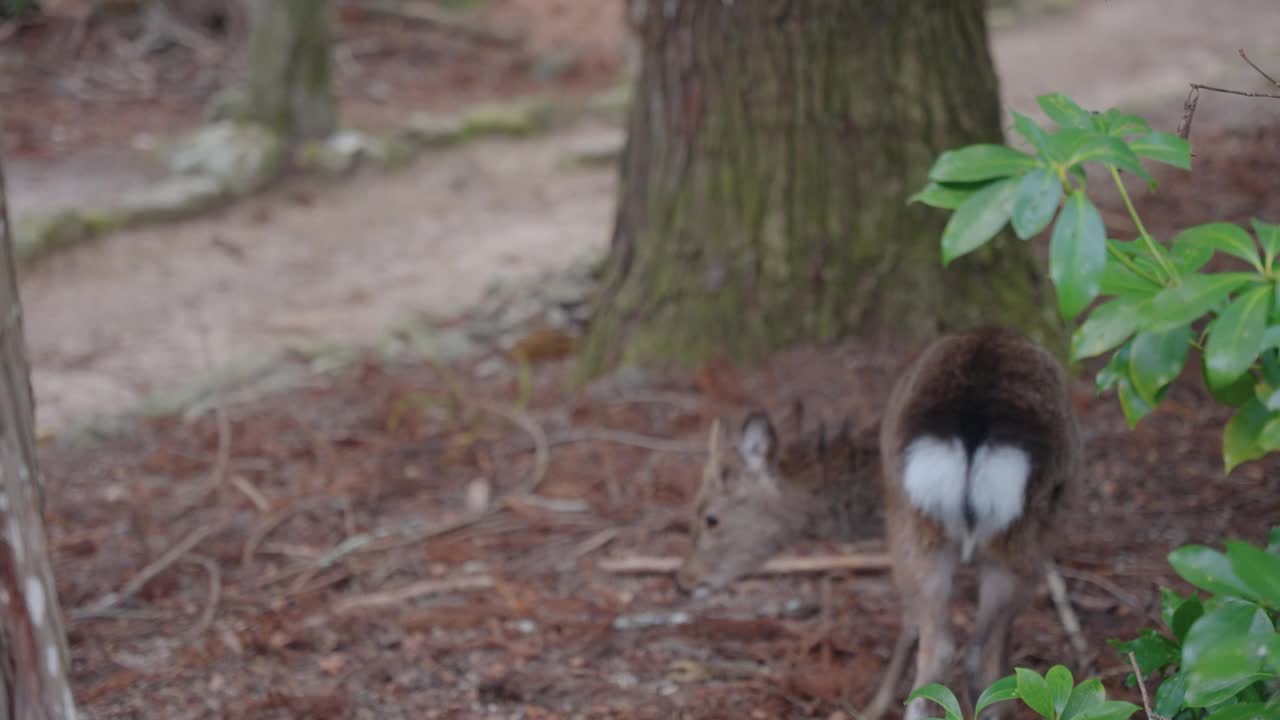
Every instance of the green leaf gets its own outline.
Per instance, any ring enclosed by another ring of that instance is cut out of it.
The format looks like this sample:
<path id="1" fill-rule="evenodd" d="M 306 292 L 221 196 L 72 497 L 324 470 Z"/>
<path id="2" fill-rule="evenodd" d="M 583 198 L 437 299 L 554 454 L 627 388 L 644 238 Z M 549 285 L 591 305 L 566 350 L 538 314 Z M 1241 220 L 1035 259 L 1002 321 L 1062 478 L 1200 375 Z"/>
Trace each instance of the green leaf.
<path id="1" fill-rule="evenodd" d="M 1185 641 L 1186 635 L 1190 628 L 1204 613 L 1204 608 L 1199 599 L 1192 597 L 1182 604 L 1173 615 L 1170 622 L 1170 626 L 1176 640 L 1180 643 Z"/>
<path id="2" fill-rule="evenodd" d="M 1062 665 L 1054 665 L 1044 676 L 1051 695 L 1054 709 L 1054 717 L 1060 718 L 1070 697 L 1074 684 L 1074 678 L 1069 669 Z"/>
<path id="3" fill-rule="evenodd" d="M 1142 419 L 1153 411 L 1155 406 L 1163 396 L 1158 397 L 1155 403 L 1150 403 L 1146 400 L 1135 390 L 1131 381 L 1126 377 L 1117 383 L 1117 392 L 1126 421 L 1130 429 L 1134 428 Z"/>
<path id="4" fill-rule="evenodd" d="M 1127 144 L 1135 154 L 1186 170 L 1190 170 L 1191 164 L 1190 142 L 1168 132 L 1150 132 L 1139 137 L 1130 139 Z"/>
<path id="5" fill-rule="evenodd" d="M 922 698 L 933 701 L 943 707 L 946 713 L 946 720 L 964 720 L 958 700 L 951 690 L 938 683 L 932 683 L 921 687 L 910 694 L 904 704 L 908 704 L 916 698 Z"/>
<path id="6" fill-rule="evenodd" d="M 1046 137 L 1049 158 L 1055 163 L 1065 167 L 1076 167 L 1089 162 L 1097 162 L 1131 171 L 1150 182 L 1151 178 L 1137 157 L 1121 139 L 1100 134 L 1092 130 L 1077 128 L 1065 128 Z"/>
<path id="7" fill-rule="evenodd" d="M 1206 385 L 1215 399 L 1222 404 L 1237 408 L 1256 396 L 1255 377 L 1249 372 L 1244 372 L 1234 380 L 1224 385 L 1216 385 L 1209 380 L 1205 353 L 1200 353 L 1201 369 Z M 1210 324 L 1210 330 L 1216 322 Z"/>
<path id="8" fill-rule="evenodd" d="M 1100 680 L 1096 678 L 1092 678 L 1081 683 L 1072 690 L 1064 708 L 1060 712 L 1059 716 L 1060 720 L 1073 720 L 1086 711 L 1105 702 L 1106 698 L 1105 690 Z"/>
<path id="9" fill-rule="evenodd" d="M 998 680 L 985 690 L 979 697 L 974 710 L 974 716 L 978 717 L 985 708 L 997 703 L 1018 698 L 1016 676 L 1011 675 Z"/>
<path id="10" fill-rule="evenodd" d="M 1280 526 L 1275 526 L 1270 529 L 1268 537 L 1268 544 L 1267 551 L 1274 554 L 1280 553 Z"/>
<path id="11" fill-rule="evenodd" d="M 1158 404 L 1158 393 L 1181 373 L 1193 334 L 1188 326 L 1163 333 L 1142 332 L 1134 338 L 1130 351 L 1129 375 L 1135 389 L 1144 400 L 1153 405 Z"/>
<path id="12" fill-rule="evenodd" d="M 1238 703 L 1222 707 L 1213 711 L 1205 720 L 1280 720 L 1280 705 L 1260 703 Z"/>
<path id="13" fill-rule="evenodd" d="M 1054 228 L 1050 243 L 1050 276 L 1057 290 L 1060 312 L 1065 320 L 1073 318 L 1096 298 L 1099 292 L 1101 277 L 1107 263 L 1105 228 L 1099 211 L 1081 190 L 1070 194 Z"/>
<path id="14" fill-rule="evenodd" d="M 1274 642 L 1274 628 L 1265 611 L 1251 603 L 1231 600 L 1197 620 L 1190 629 L 1182 652 L 1182 671 L 1189 673 L 1188 682 L 1188 704 L 1199 703 L 1205 690 L 1219 691 L 1221 675 L 1239 670 L 1240 655 L 1251 656 L 1255 662 L 1247 671 L 1254 672 L 1260 665 L 1259 647 Z M 1203 670 L 1206 662 L 1211 662 L 1208 677 L 1196 677 L 1195 673 Z M 1211 681 L 1215 687 L 1209 688 L 1203 684 L 1205 680 Z"/>
<path id="15" fill-rule="evenodd" d="M 1220 637 L 1215 643 L 1205 648 L 1204 653 L 1195 661 L 1187 664 L 1188 683 L 1184 702 L 1188 707 L 1210 707 L 1232 698 L 1254 682 L 1269 677 L 1269 673 L 1265 672 L 1264 665 L 1270 649 L 1268 645 L 1275 639 L 1275 635 L 1261 610 L 1255 612 L 1263 618 L 1263 622 L 1254 624 L 1244 632 Z"/>
<path id="16" fill-rule="evenodd" d="M 947 265 L 955 259 L 976 250 L 994 237 L 1008 221 L 1017 187 L 1017 179 L 1009 178 L 989 184 L 974 194 L 952 214 L 943 232 L 942 243 L 943 265 Z"/>
<path id="17" fill-rule="evenodd" d="M 1183 706 L 1187 682 L 1186 672 L 1179 672 L 1164 679 L 1155 692 L 1154 705 L 1154 713 L 1166 718 L 1172 718 Z"/>
<path id="18" fill-rule="evenodd" d="M 1280 558 L 1250 544 L 1237 541 L 1227 541 L 1227 554 L 1233 570 L 1240 581 L 1252 590 L 1262 603 L 1273 609 L 1280 609 Z"/>
<path id="19" fill-rule="evenodd" d="M 1091 707 L 1075 716 L 1074 720 L 1125 720 L 1140 709 L 1136 704 L 1120 701 L 1106 701 Z"/>
<path id="20" fill-rule="evenodd" d="M 1071 357 L 1073 361 L 1102 354 L 1124 343 L 1136 330 L 1141 316 L 1138 304 L 1121 299 L 1115 299 L 1102 304 L 1093 309 L 1088 318 L 1073 334 L 1071 344 Z"/>
<path id="21" fill-rule="evenodd" d="M 1203 315 L 1241 286 L 1256 279 L 1256 275 L 1249 273 L 1216 273 L 1212 274 L 1196 274 L 1183 277 L 1180 285 L 1162 290 L 1152 299 L 1149 313 L 1143 329 L 1154 333 L 1167 332 L 1189 324 Z"/>
<path id="22" fill-rule="evenodd" d="M 1151 299 L 1163 287 L 1137 274 L 1120 262 L 1109 260 L 1100 280 L 1100 295 L 1111 296 L 1132 301 L 1139 301 Z"/>
<path id="23" fill-rule="evenodd" d="M 1225 554 L 1203 545 L 1187 545 L 1172 551 L 1168 557 L 1168 561 L 1176 573 L 1189 583 L 1201 589 L 1214 593 L 1240 597 L 1252 600 L 1256 598 L 1248 588 L 1236 575 L 1229 559 Z M 1184 644 L 1184 661 L 1186 658 L 1187 649 Z"/>
<path id="24" fill-rule="evenodd" d="M 1036 99 L 1039 106 L 1049 118 L 1063 128 L 1093 128 L 1092 114 L 1082 108 L 1068 97 L 1060 93 L 1040 95 Z"/>
<path id="25" fill-rule="evenodd" d="M 1132 652 L 1144 677 L 1178 662 L 1180 657 L 1179 647 L 1162 634 L 1150 629 L 1143 629 L 1138 637 L 1127 642 L 1109 641 L 1127 659 L 1128 653 Z"/>
<path id="26" fill-rule="evenodd" d="M 1128 381 L 1128 369 L 1130 345 L 1123 345 L 1113 353 L 1106 366 L 1099 371 L 1095 379 L 1096 392 L 1100 395 L 1118 384 L 1121 380 Z"/>
<path id="27" fill-rule="evenodd" d="M 1268 223 L 1256 218 L 1252 218 L 1251 223 L 1258 241 L 1262 248 L 1268 265 L 1280 252 L 1280 224 Z"/>
<path id="28" fill-rule="evenodd" d="M 1241 226 L 1228 222 L 1215 222 L 1187 228 L 1175 236 L 1175 243 L 1181 241 L 1186 243 L 1203 245 L 1244 260 L 1252 265 L 1258 272 L 1263 272 L 1263 264 L 1253 239 Z"/>
<path id="29" fill-rule="evenodd" d="M 1161 617 L 1166 626 L 1172 627 L 1172 623 L 1174 615 L 1180 607 L 1194 597 L 1194 594 L 1187 597 L 1182 596 L 1170 588 L 1161 586 L 1160 588 L 1161 604 Z"/>
<path id="30" fill-rule="evenodd" d="M 1266 453 L 1274 452 L 1280 449 L 1280 415 L 1273 415 L 1262 428 L 1259 433 L 1257 441 L 1259 447 Z"/>
<path id="31" fill-rule="evenodd" d="M 984 183 L 969 183 L 945 184 L 931 181 L 923 189 L 911 196 L 908 200 L 908 204 L 918 202 L 940 209 L 953 210 L 959 207 L 979 189 L 984 186 Z"/>
<path id="32" fill-rule="evenodd" d="M 1063 189 L 1062 184 L 1056 173 L 1046 168 L 1038 168 L 1026 174 L 1019 185 L 1014 201 L 1011 215 L 1012 225 L 1019 238 L 1028 239 L 1043 231 L 1052 220 L 1062 196 Z"/>
<path id="33" fill-rule="evenodd" d="M 1271 306 L 1272 289 L 1266 286 L 1258 286 L 1246 290 L 1233 300 L 1224 313 L 1215 321 L 1210 329 L 1205 350 L 1205 363 L 1207 378 L 1211 386 L 1222 387 L 1235 381 L 1252 366 L 1261 350 L 1262 337 L 1266 327 L 1266 318 Z"/>
<path id="34" fill-rule="evenodd" d="M 1054 711 L 1054 699 L 1045 679 L 1033 670 L 1022 668 L 1015 668 L 1016 685 L 1019 698 L 1029 707 L 1043 717 L 1052 720 Z"/>
<path id="35" fill-rule="evenodd" d="M 1197 272 L 1213 258 L 1214 250 L 1212 246 L 1199 242 L 1193 237 L 1189 239 L 1180 236 L 1175 237 L 1167 254 L 1169 260 L 1177 269 L 1181 275 L 1191 275 Z"/>
<path id="36" fill-rule="evenodd" d="M 1138 116 L 1125 114 L 1113 108 L 1103 113 L 1101 117 L 1104 131 L 1115 137 L 1120 137 L 1151 132 L 1151 127 L 1145 119 Z"/>
<path id="37" fill-rule="evenodd" d="M 1047 134 L 1035 122 L 1028 117 L 1016 111 L 1012 111 L 1014 129 L 1027 140 L 1040 155 L 1048 158 Z"/>
<path id="38" fill-rule="evenodd" d="M 1247 402 L 1239 408 L 1228 423 L 1224 431 L 1223 446 L 1223 453 L 1225 472 L 1230 473 L 1237 465 L 1263 457 L 1267 453 L 1260 444 L 1260 436 L 1271 415 L 1265 406 L 1255 398 Z"/>
<path id="39" fill-rule="evenodd" d="M 1018 174 L 1041 166 L 1041 162 L 1033 156 L 1007 146 L 991 144 L 977 144 L 943 152 L 937 159 L 927 175 L 931 180 L 948 183 L 981 181 Z"/>

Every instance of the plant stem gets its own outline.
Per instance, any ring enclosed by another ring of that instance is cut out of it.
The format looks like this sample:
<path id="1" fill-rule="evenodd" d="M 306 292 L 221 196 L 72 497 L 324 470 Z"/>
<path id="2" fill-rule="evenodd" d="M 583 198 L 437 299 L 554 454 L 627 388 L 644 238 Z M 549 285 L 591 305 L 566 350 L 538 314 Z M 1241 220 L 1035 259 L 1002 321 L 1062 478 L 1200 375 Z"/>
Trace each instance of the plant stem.
<path id="1" fill-rule="evenodd" d="M 1108 169 L 1114 181 L 1133 222 L 1149 251 L 1168 276 L 1170 281 L 1176 284 L 1179 278 L 1175 270 L 1168 261 L 1163 252 L 1146 229 L 1131 200 L 1118 171 L 1114 166 L 1107 165 Z"/>
<path id="2" fill-rule="evenodd" d="M 1107 249 L 1109 255 L 1118 261 L 1136 275 L 1157 285 L 1163 286 L 1165 284 L 1159 279 L 1150 275 L 1130 258 L 1122 252 L 1115 249 L 1112 245 L 1108 244 Z"/>

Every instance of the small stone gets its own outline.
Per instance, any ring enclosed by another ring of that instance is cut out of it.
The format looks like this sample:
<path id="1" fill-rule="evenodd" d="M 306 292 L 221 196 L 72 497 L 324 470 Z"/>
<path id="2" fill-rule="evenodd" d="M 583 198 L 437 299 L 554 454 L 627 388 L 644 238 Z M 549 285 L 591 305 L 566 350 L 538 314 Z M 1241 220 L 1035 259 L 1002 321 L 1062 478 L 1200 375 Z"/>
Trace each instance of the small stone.
<path id="1" fill-rule="evenodd" d="M 507 370 L 507 364 L 499 357 L 490 357 L 480 362 L 475 366 L 474 371 L 475 376 L 479 379 L 489 379 L 503 373 Z"/>
<path id="2" fill-rule="evenodd" d="M 411 350 L 422 357 L 444 362 L 448 362 L 468 356 L 477 351 L 477 346 L 466 329 L 446 328 L 411 332 L 407 340 Z"/>
<path id="3" fill-rule="evenodd" d="M 613 129 L 596 133 L 582 138 L 575 142 L 568 150 L 564 158 L 564 164 L 574 166 L 593 167 L 614 165 L 620 157 L 626 141 L 625 132 L 619 129 Z"/>
<path id="4" fill-rule="evenodd" d="M 197 129 L 175 145 L 169 160 L 170 170 L 179 175 L 202 175 L 217 179 L 224 187 L 237 194 L 246 193 L 261 187 L 271 180 L 282 166 L 286 150 L 285 144 L 281 138 L 265 126 L 246 122 L 223 121 Z"/>
<path id="5" fill-rule="evenodd" d="M 115 212 L 130 224 L 173 220 L 188 216 L 217 205 L 225 199 L 227 193 L 221 181 L 214 177 L 203 175 L 180 175 L 126 194 Z"/>
<path id="6" fill-rule="evenodd" d="M 410 117 L 409 121 L 399 132 L 402 138 L 419 145 L 429 147 L 453 144 L 460 140 L 465 135 L 465 128 L 463 120 L 459 117 L 433 114 L 429 113 L 416 113 Z"/>

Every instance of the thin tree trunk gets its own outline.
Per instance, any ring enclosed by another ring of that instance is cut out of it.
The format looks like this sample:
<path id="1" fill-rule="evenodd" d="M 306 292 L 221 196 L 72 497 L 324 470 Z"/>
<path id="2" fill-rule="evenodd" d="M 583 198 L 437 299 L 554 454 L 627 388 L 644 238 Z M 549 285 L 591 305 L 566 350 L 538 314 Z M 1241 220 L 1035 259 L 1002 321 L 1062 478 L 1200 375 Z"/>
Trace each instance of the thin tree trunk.
<path id="1" fill-rule="evenodd" d="M 250 6 L 250 77 L 249 100 L 251 117 L 285 136 L 297 139 L 315 139 L 329 136 L 336 128 L 337 114 L 333 83 L 333 42 L 334 8 L 332 0 L 252 0 Z"/>
<path id="2" fill-rule="evenodd" d="M 3 170 L 0 162 L 0 720 L 64 720 L 76 717 L 69 683 L 66 642 L 49 559 L 43 516 L 43 490 L 35 452 L 33 398 L 26 352 Z"/>
<path id="3" fill-rule="evenodd" d="M 935 155 L 956 145 L 1001 141 L 998 87 L 990 54 L 982 0 L 907 0 L 850 2 L 846 0 L 759 0 L 745 1 L 632 0 L 630 8 L 642 49 L 642 62 L 621 169 L 621 192 L 615 230 L 581 360 L 588 376 L 621 363 L 694 365 L 720 353 L 745 361 L 789 343 L 886 332 L 908 340 L 926 339 L 941 331 L 987 322 L 1007 323 L 1054 347 L 1062 347 L 1062 326 L 1055 316 L 1047 285 L 1027 245 L 1004 238 L 943 270 L 938 242 L 948 214 L 906 201 L 923 184 Z"/>

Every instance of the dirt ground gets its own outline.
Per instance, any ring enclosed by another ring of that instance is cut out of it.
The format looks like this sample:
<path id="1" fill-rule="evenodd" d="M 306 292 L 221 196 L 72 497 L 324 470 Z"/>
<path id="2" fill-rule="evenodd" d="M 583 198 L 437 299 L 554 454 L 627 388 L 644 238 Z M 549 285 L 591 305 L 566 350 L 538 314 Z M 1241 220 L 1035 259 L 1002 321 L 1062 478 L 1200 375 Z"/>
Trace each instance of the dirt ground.
<path id="1" fill-rule="evenodd" d="M 87 718 L 841 717 L 870 698 L 897 626 L 896 598 L 882 573 L 788 577 L 743 582 L 680 624 L 645 626 L 643 614 L 677 609 L 669 576 L 621 575 L 600 569 L 605 558 L 679 553 L 703 433 L 711 415 L 739 410 L 743 396 L 780 408 L 800 396 L 826 411 L 869 421 L 901 362 L 900 351 L 851 341 L 833 348 L 795 348 L 749 371 L 718 368 L 642 381 L 620 377 L 575 391 L 559 362 L 537 367 L 531 403 L 516 410 L 518 379 L 483 357 L 445 368 L 367 360 L 294 389 L 188 420 L 166 416 L 87 444 L 48 442 L 41 455 L 50 490 L 49 523 L 62 602 L 69 614 L 75 692 Z M 604 245 L 615 187 L 611 170 L 561 169 L 563 151 L 610 128 L 584 125 L 542 138 L 478 143 L 431 155 L 397 175 L 362 175 L 342 184 L 294 183 L 210 218 L 114 235 L 27 269 L 22 279 L 42 427 L 60 430 L 92 414 L 127 409 L 148 394 L 202 378 L 211 365 L 327 342 L 367 343 L 405 315 L 450 316 L 476 299 L 493 277 L 526 277 Z M 1135 432 L 1127 431 L 1115 401 L 1078 388 L 1078 406 L 1090 435 L 1089 489 L 1066 535 L 1063 570 L 1090 644 L 1089 664 L 1122 696 L 1123 664 L 1105 642 L 1151 624 L 1156 585 L 1174 583 L 1163 556 L 1176 545 L 1234 536 L 1257 540 L 1280 514 L 1279 466 L 1253 464 L 1221 479 L 1219 445 L 1225 415 L 1191 377 Z M 1008 105 L 1025 111 L 1036 93 L 1060 89 L 1092 107 L 1123 103 L 1149 108 L 1156 124 L 1172 129 L 1190 79 L 1260 89 L 1234 54 L 1242 46 L 1259 62 L 1280 58 L 1268 0 L 1090 0 L 1070 11 L 996 31 L 995 52 Z M 150 98 L 136 87 L 137 65 L 109 71 L 112 44 L 91 32 L 79 59 L 12 64 L 0 88 L 17 214 L 103 199 L 154 174 L 137 147 L 193 124 L 207 91 L 237 70 L 214 63 L 202 83 L 162 72 Z M 348 118 L 374 128 L 408 112 L 532 90 L 576 94 L 611 85 L 623 60 L 616 4 L 545 0 L 491 0 L 487 21 L 525 28 L 531 46 L 518 50 L 469 43 L 443 33 L 411 34 L 357 15 L 344 15 L 343 108 Z M 1242 98 L 1204 96 L 1195 129 L 1196 173 L 1164 173 L 1161 192 L 1140 202 L 1155 231 L 1215 219 L 1280 218 L 1280 108 Z M 1065 634 L 1044 592 L 1018 624 L 1014 662 L 1041 667 L 1071 658 Z M 118 607 L 94 610 L 94 603 L 192 536 L 202 541 Z M 34 30 L 0 43 L 3 50 L 43 48 Z M 548 440 L 545 469 L 531 448 L 537 435 Z M 974 610 L 968 602 L 953 617 L 965 629 Z"/>
<path id="2" fill-rule="evenodd" d="M 338 185 L 307 185 L 284 188 L 206 219 L 121 233 L 29 269 L 23 276 L 42 432 L 64 429 L 86 417 L 132 407 L 148 397 L 203 377 L 214 367 L 324 343 L 364 343 L 407 316 L 446 317 L 474 301 L 494 277 L 527 277 L 605 246 L 612 217 L 615 178 L 611 169 L 562 169 L 558 161 L 565 150 L 611 130 L 589 125 L 522 142 L 492 141 L 437 153 L 392 176 L 370 173 Z M 13 71 L 0 85 L 16 216 L 73 204 L 96 205 L 158 173 L 139 148 L 197 122 L 204 98 L 238 74 L 233 45 L 222 63 L 196 64 L 178 49 L 130 62 L 110 33 L 89 34 L 78 59 L 48 49 L 60 35 L 49 27 L 0 42 L 0 56 Z M 1159 127 L 1175 127 L 1186 82 L 1200 79 L 1256 91 L 1262 81 L 1235 56 L 1236 48 L 1249 48 L 1257 62 L 1280 61 L 1266 0 L 1205 3 L 1198 0 L 1089 0 L 1066 14 L 1033 18 L 995 32 L 994 50 L 1008 107 L 1034 113 L 1034 95 L 1060 89 L 1092 107 L 1141 103 Z M 620 3 L 559 0 L 494 0 L 483 5 L 485 22 L 522 31 L 528 40 L 520 49 L 497 47 L 345 13 L 338 64 L 344 114 L 352 124 L 385 128 L 415 109 L 455 109 L 465 102 L 527 92 L 575 95 L 615 83 L 624 60 Z M 1280 117 L 1280 103 L 1207 95 L 1201 103 L 1194 137 L 1198 141 L 1225 127 L 1245 127 Z M 554 77 L 538 71 L 553 60 L 562 68 Z"/>

